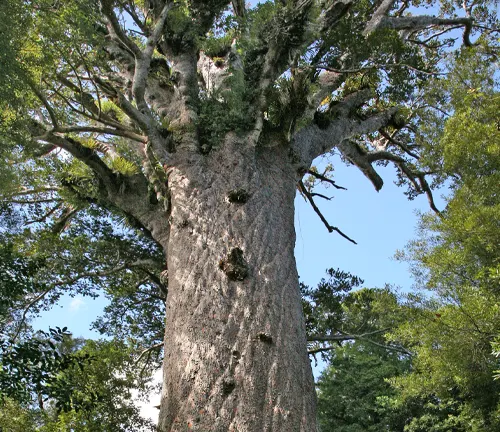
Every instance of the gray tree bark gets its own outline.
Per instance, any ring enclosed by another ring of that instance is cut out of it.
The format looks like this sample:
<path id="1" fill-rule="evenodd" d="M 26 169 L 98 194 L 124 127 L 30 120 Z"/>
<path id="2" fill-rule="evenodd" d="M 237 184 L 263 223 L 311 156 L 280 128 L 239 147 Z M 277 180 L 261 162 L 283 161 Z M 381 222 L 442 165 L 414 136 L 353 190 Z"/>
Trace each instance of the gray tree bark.
<path id="1" fill-rule="evenodd" d="M 298 175 L 294 169 L 285 146 L 255 149 L 242 139 L 231 135 L 222 147 L 207 156 L 192 154 L 177 162 L 168 172 L 171 197 L 171 230 L 168 244 L 164 244 L 168 251 L 169 290 L 167 305 L 163 391 L 158 429 L 163 432 L 192 431 L 215 432 L 316 431 L 314 382 L 306 348 L 306 337 L 295 261 L 294 200 Z"/>

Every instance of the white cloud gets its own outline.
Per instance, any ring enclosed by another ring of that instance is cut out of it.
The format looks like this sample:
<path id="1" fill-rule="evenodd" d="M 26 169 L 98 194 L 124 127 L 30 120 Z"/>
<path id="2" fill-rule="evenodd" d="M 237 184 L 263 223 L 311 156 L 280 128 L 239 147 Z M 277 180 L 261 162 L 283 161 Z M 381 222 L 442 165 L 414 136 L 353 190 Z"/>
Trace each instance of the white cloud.
<path id="1" fill-rule="evenodd" d="M 84 300 L 81 296 L 77 296 L 73 298 L 69 305 L 69 307 L 70 311 L 75 312 L 81 309 L 85 306 L 86 306 L 86 302 Z"/>

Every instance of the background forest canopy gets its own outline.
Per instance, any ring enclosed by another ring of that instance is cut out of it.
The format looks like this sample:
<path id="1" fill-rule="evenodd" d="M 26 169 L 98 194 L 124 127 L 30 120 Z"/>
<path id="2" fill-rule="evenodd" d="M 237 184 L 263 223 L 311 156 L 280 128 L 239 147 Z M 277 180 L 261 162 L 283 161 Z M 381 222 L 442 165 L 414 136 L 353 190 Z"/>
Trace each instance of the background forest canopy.
<path id="1" fill-rule="evenodd" d="M 201 156 L 215 154 L 228 134 L 259 134 L 289 144 L 309 126 L 324 131 L 344 116 L 352 116 L 360 126 L 391 112 L 390 120 L 373 130 L 363 129 L 327 153 L 359 168 L 378 191 L 384 183 L 373 167 L 394 164 L 398 170 L 398 182 L 409 199 L 426 194 L 431 212 L 422 215 L 417 236 L 397 257 L 409 264 L 417 289 L 402 293 L 390 287 L 366 288 L 360 278 L 333 268 L 315 287 L 300 284 L 311 362 L 321 358 L 328 363 L 317 384 L 321 431 L 500 431 L 500 240 L 500 129 L 498 1 L 441 1 L 438 7 L 431 1 L 271 1 L 249 7 L 240 2 L 174 0 L 165 10 L 156 1 L 32 0 L 5 0 L 0 11 L 0 334 L 0 429 L 8 431 L 98 431 L 154 430 L 153 423 L 142 418 L 131 394 L 147 395 L 153 390 L 152 373 L 162 365 L 168 279 L 163 249 L 146 225 L 127 209 L 125 189 L 137 179 L 144 179 L 144 206 L 166 214 L 169 205 L 164 170 L 167 155 L 196 142 Z M 93 326 L 104 338 L 98 341 L 74 338 L 64 322 L 44 332 L 31 327 L 32 320 L 67 295 L 105 296 L 110 302 Z M 329 195 L 324 185 L 337 189 L 334 164 L 317 159 L 296 185 L 300 195 L 311 204 L 328 230 L 353 240 L 324 218 L 316 201 Z M 165 60 L 188 48 L 198 52 L 198 94 L 190 96 L 179 64 Z M 142 79 L 138 61 L 132 82 L 118 70 L 124 55 L 111 42 L 116 36 L 127 54 L 151 50 Z M 449 188 L 445 209 L 437 210 L 431 191 L 444 185 Z M 272 67 L 265 60 L 278 41 L 287 47 Z M 429 6 L 439 18 L 420 22 L 411 16 Z M 406 27 L 376 25 L 397 18 L 407 21 Z M 243 199 L 244 191 L 233 191 L 235 201 Z M 176 103 L 164 105 L 165 94 Z M 259 76 L 274 77 L 265 85 Z"/>

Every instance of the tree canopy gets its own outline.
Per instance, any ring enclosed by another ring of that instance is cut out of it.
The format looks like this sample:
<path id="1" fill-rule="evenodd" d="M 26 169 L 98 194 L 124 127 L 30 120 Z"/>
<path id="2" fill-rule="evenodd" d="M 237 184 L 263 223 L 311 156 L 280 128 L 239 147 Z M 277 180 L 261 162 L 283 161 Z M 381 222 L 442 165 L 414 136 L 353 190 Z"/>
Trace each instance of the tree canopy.
<path id="1" fill-rule="evenodd" d="M 394 378 L 395 385 L 421 396 L 447 397 L 450 388 L 462 395 L 467 410 L 491 409 L 483 403 L 479 392 L 497 387 L 488 379 L 495 360 L 488 349 L 498 336 L 496 302 L 498 279 L 498 82 L 498 20 L 495 1 L 409 1 L 291 0 L 269 1 L 248 7 L 242 1 L 154 0 L 5 0 L 0 12 L 0 239 L 0 316 L 2 381 L 12 371 L 35 384 L 28 396 L 57 399 L 54 388 L 60 378 L 73 393 L 60 401 L 73 416 L 68 422 L 81 422 L 77 409 L 93 378 L 103 395 L 91 419 L 102 423 L 101 414 L 118 403 L 126 413 L 129 406 L 105 391 L 110 385 L 123 390 L 159 365 L 167 312 L 167 337 L 185 342 L 164 345 L 171 365 L 164 394 L 196 394 L 162 404 L 162 429 L 171 431 L 178 421 L 190 428 L 195 422 L 245 424 L 257 413 L 266 417 L 252 431 L 271 421 L 275 429 L 302 421 L 301 428 L 314 428 L 314 395 L 305 351 L 305 340 L 293 253 L 293 196 L 297 187 L 328 229 L 355 243 L 354 238 L 326 220 L 316 202 L 318 182 L 336 186 L 332 166 L 321 172 L 312 164 L 317 157 L 334 153 L 360 170 L 378 192 L 384 183 L 376 167 L 393 163 L 409 198 L 424 193 L 436 215 L 424 218 L 423 236 L 410 247 L 409 256 L 435 297 L 409 309 L 422 314 L 409 324 L 400 323 L 400 304 L 390 291 L 347 293 L 360 279 L 337 270 L 314 290 L 302 285 L 310 351 L 331 358 L 332 342 L 357 341 L 342 348 L 347 356 L 368 346 L 415 356 L 411 373 Z M 36 333 L 30 326 L 31 317 L 55 305 L 62 295 L 106 296 L 111 302 L 94 327 L 115 342 L 86 343 L 64 353 L 65 329 Z M 109 370 L 100 376 L 99 361 L 126 367 L 125 353 L 135 359 L 136 375 L 122 383 Z M 454 192 L 442 214 L 434 203 L 432 188 L 447 182 Z M 209 367 L 226 371 L 205 376 L 201 365 L 217 342 L 221 358 Z M 5 403 L 13 413 L 26 396 L 15 384 Z M 287 409 L 279 385 L 305 389 Z M 208 388 L 212 389 L 210 405 L 196 405 Z M 189 361 L 190 379 L 173 376 L 184 368 Z M 288 414 L 306 405 L 303 421 Z M 83 379 L 77 365 L 90 368 L 89 383 Z M 237 405 L 256 390 L 255 402 Z M 224 324 L 204 325 L 207 315 Z M 418 372 L 424 368 L 434 372 L 424 380 Z M 425 322 L 425 338 L 414 332 Z M 39 363 L 50 372 L 37 377 Z M 460 343 L 467 354 L 456 360 Z M 471 364 L 481 366 L 481 375 L 471 371 Z M 454 364 L 457 376 L 442 369 Z M 270 400 L 269 407 L 259 408 L 264 397 Z M 401 366 L 395 353 L 388 361 Z M 241 337 L 241 328 L 253 336 Z M 22 422 L 37 421 L 26 415 Z"/>
<path id="2" fill-rule="evenodd" d="M 440 115 L 428 119 L 427 134 L 442 130 L 438 144 L 428 148 L 424 158 L 449 182 L 451 192 L 447 199 L 447 207 L 439 216 L 427 214 L 422 216 L 418 237 L 397 257 L 410 263 L 418 290 L 385 306 L 385 315 L 398 317 L 398 321 L 380 335 L 384 347 L 373 353 L 374 348 L 362 340 L 333 351 L 330 365 L 320 379 L 320 412 L 328 431 L 345 423 L 347 430 L 378 426 L 379 418 L 390 431 L 493 431 L 498 429 L 499 383 L 495 372 L 498 367 L 499 302 L 498 265 L 499 224 L 498 175 L 499 170 L 498 95 L 497 67 L 483 60 L 488 47 L 483 45 L 476 50 L 466 50 L 451 60 L 451 72 L 446 77 L 432 82 L 429 97 L 447 101 L 446 107 Z M 364 395 L 367 405 L 349 399 L 351 389 L 342 387 L 349 378 Z M 406 350 L 406 355 L 395 357 L 390 348 L 395 342 Z M 379 307 L 371 307 L 369 315 L 378 325 Z M 332 410 L 340 403 L 345 411 Z M 355 409 L 361 409 L 360 415 L 352 415 Z M 368 417 L 368 425 L 358 424 Z M 353 314 L 345 302 L 346 313 Z"/>

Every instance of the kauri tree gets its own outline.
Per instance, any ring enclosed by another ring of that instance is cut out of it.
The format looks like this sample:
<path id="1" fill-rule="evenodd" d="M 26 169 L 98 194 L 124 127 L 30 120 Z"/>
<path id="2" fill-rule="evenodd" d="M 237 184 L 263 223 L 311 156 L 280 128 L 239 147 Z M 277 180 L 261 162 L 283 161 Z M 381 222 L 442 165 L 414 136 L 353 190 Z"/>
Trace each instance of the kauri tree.
<path id="1" fill-rule="evenodd" d="M 2 214 L 10 221 L 12 250 L 34 262 L 42 262 L 45 270 L 32 277 L 34 283 L 13 300 L 21 309 L 1 329 L 15 339 L 22 334 L 29 314 L 57 301 L 64 291 L 94 295 L 98 285 L 122 300 L 111 306 L 130 314 L 151 313 L 151 307 L 166 307 L 163 390 L 158 429 L 162 431 L 317 431 L 314 386 L 306 346 L 306 334 L 294 254 L 294 199 L 297 188 L 309 200 L 329 231 L 347 236 L 324 219 L 315 203 L 314 182 L 334 180 L 313 168 L 315 158 L 333 152 L 360 169 L 378 191 L 384 184 L 375 166 L 394 163 L 410 197 L 424 192 L 435 209 L 426 175 L 433 174 L 419 162 L 420 120 L 428 110 L 441 109 L 423 102 L 422 85 L 430 76 L 446 72 L 438 62 L 452 47 L 458 31 L 465 47 L 495 34 L 496 17 L 489 1 L 419 1 L 281 0 L 248 7 L 242 1 L 154 0 L 4 0 L 0 13 L 0 99 Z M 151 321 L 150 341 L 158 344 L 158 324 Z"/>

